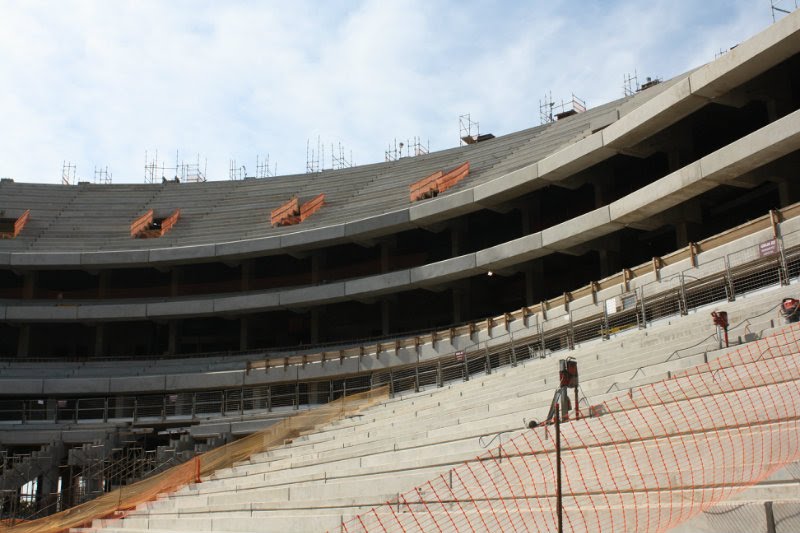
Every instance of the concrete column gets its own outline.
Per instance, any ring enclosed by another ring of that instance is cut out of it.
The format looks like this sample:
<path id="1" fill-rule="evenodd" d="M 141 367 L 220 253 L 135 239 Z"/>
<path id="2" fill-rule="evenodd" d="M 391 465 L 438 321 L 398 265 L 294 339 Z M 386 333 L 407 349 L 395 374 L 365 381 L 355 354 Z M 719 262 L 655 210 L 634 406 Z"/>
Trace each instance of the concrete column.
<path id="1" fill-rule="evenodd" d="M 316 344 L 320 342 L 320 308 L 313 308 L 310 313 L 310 341 L 312 344 Z"/>
<path id="2" fill-rule="evenodd" d="M 385 240 L 380 243 L 380 261 L 381 273 L 386 273 L 390 271 L 391 263 L 391 257 L 396 247 L 396 243 L 392 240 Z"/>
<path id="3" fill-rule="evenodd" d="M 32 299 L 34 296 L 35 288 L 38 276 L 38 272 L 34 271 L 27 271 L 24 273 L 23 288 L 23 299 Z"/>
<path id="4" fill-rule="evenodd" d="M 53 503 L 58 486 L 59 470 L 57 466 L 55 466 L 40 476 L 37 483 L 38 501 L 39 508 L 42 509 Z"/>
<path id="5" fill-rule="evenodd" d="M 323 278 L 323 270 L 325 269 L 326 261 L 326 254 L 324 250 L 317 250 L 312 253 L 311 260 L 311 284 L 318 284 L 322 282 Z"/>
<path id="6" fill-rule="evenodd" d="M 544 285 L 544 266 L 542 260 L 527 264 L 524 271 L 525 279 L 525 299 L 526 305 L 531 306 L 540 301 L 543 294 L 541 289 Z"/>
<path id="7" fill-rule="evenodd" d="M 248 291 L 252 288 L 253 270 L 253 264 L 252 260 L 243 260 L 240 268 L 241 272 L 241 276 L 240 287 L 241 291 Z"/>
<path id="8" fill-rule="evenodd" d="M 391 302 L 387 299 L 381 300 L 381 327 L 382 335 L 389 335 L 391 331 L 390 312 Z"/>
<path id="9" fill-rule="evenodd" d="M 28 357 L 30 350 L 30 325 L 25 325 L 20 327 L 19 331 L 17 347 L 17 357 Z"/>
<path id="10" fill-rule="evenodd" d="M 94 356 L 100 356 L 105 354 L 105 324 L 100 323 L 95 326 L 95 335 L 94 352 Z"/>
<path id="11" fill-rule="evenodd" d="M 453 301 L 453 323 L 460 323 L 466 321 L 470 314 L 470 289 L 469 280 L 464 280 L 464 282 L 458 286 L 452 289 Z"/>
<path id="12" fill-rule="evenodd" d="M 249 317 L 241 317 L 240 320 L 239 345 L 239 350 L 245 350 L 249 349 L 249 345 L 248 341 L 249 335 Z"/>
<path id="13" fill-rule="evenodd" d="M 800 188 L 794 180 L 790 179 L 782 179 L 778 184 L 779 199 L 780 207 L 785 207 L 797 201 L 800 197 Z"/>
<path id="14" fill-rule="evenodd" d="M 535 192 L 530 198 L 528 202 L 520 206 L 522 232 L 525 236 L 541 229 L 541 197 Z"/>
<path id="15" fill-rule="evenodd" d="M 464 219 L 460 219 L 453 222 L 450 227 L 451 239 L 451 256 L 454 257 L 462 255 L 465 248 L 466 236 L 466 222 Z"/>
<path id="16" fill-rule="evenodd" d="M 180 267 L 174 266 L 171 271 L 170 294 L 173 298 L 174 297 L 178 296 L 178 289 L 180 284 L 182 280 L 182 271 Z"/>
<path id="17" fill-rule="evenodd" d="M 98 275 L 98 297 L 102 299 L 107 297 L 108 289 L 109 282 L 110 272 L 106 270 L 101 270 Z"/>
<path id="18" fill-rule="evenodd" d="M 601 279 L 618 273 L 623 268 L 622 259 L 622 249 L 620 235 L 613 234 L 602 238 L 598 243 L 597 251 L 598 255 Z"/>
<path id="19" fill-rule="evenodd" d="M 168 342 L 168 346 L 167 351 L 168 355 L 173 355 L 177 353 L 178 343 L 178 333 L 179 325 L 177 321 L 174 320 L 169 322 Z"/>
<path id="20" fill-rule="evenodd" d="M 681 248 L 686 246 L 690 243 L 689 236 L 689 228 L 688 223 L 684 221 L 675 222 L 676 247 Z"/>

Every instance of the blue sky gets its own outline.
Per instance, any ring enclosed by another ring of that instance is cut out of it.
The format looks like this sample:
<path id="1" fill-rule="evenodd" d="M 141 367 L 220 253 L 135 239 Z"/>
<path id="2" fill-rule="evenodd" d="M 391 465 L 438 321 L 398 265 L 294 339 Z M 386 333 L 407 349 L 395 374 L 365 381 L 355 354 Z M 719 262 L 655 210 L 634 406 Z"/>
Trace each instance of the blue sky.
<path id="1" fill-rule="evenodd" d="M 64 159 L 76 165 L 78 178 L 92 182 L 95 167 L 108 167 L 115 182 L 143 182 L 145 150 L 174 166 L 176 149 L 183 160 L 207 159 L 209 179 L 227 179 L 230 158 L 255 175 L 256 156 L 268 156 L 280 175 L 305 172 L 307 139 L 325 144 L 326 168 L 331 166 L 330 145 L 341 143 L 357 164 L 381 161 L 393 140 L 404 141 L 419 136 L 435 151 L 458 145 L 458 116 L 467 113 L 480 122 L 481 132 L 503 134 L 539 124 L 539 102 L 548 91 L 558 101 L 576 94 L 593 107 L 622 96 L 623 75 L 637 71 L 640 82 L 647 76 L 668 78 L 701 64 L 773 23 L 769 0 L 675 0 L 584 2 L 530 0 L 526 2 L 430 1 L 203 2 L 197 1 L 0 1 L 0 176 L 21 181 L 59 183 Z"/>

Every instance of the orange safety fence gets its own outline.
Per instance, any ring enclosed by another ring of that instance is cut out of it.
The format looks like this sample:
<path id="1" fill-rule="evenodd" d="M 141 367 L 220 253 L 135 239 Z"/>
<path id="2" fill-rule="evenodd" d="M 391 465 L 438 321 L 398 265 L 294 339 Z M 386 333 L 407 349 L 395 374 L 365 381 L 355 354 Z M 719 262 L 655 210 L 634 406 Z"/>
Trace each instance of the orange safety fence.
<path id="1" fill-rule="evenodd" d="M 573 532 L 666 531 L 753 485 L 800 458 L 800 326 L 794 325 L 771 337 L 747 344 L 720 358 L 652 384 L 633 389 L 598 406 L 602 415 L 561 423 L 561 459 L 564 530 Z M 341 525 L 341 530 L 348 533 L 373 531 L 553 531 L 557 530 L 555 428 L 550 425 L 524 431 L 487 452 Z"/>
<path id="2" fill-rule="evenodd" d="M 168 232 L 178 221 L 180 217 L 181 213 L 181 209 L 176 209 L 171 215 L 163 220 L 161 224 L 161 232 L 160 236 L 162 236 Z"/>
<path id="3" fill-rule="evenodd" d="M 227 468 L 254 455 L 282 445 L 305 433 L 314 431 L 318 426 L 338 420 L 385 400 L 388 396 L 388 387 L 384 387 L 340 398 L 327 404 L 288 417 L 263 430 L 200 455 L 187 462 L 136 483 L 121 487 L 83 504 L 46 517 L 10 527 L 0 526 L 2 533 L 56 533 L 91 524 L 93 520 L 109 517 L 132 510 L 142 503 L 153 500 L 160 494 L 173 492 L 183 486 L 196 482 L 222 468 Z"/>

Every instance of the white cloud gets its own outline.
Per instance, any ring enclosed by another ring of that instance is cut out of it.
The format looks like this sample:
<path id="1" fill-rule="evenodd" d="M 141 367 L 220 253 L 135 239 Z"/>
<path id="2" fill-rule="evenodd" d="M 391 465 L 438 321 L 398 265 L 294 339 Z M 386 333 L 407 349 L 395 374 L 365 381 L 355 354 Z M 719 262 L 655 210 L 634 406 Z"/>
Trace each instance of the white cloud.
<path id="1" fill-rule="evenodd" d="M 549 89 L 557 100 L 574 92 L 594 106 L 619 97 L 624 73 L 669 77 L 714 58 L 714 53 L 747 38 L 771 22 L 769 7 L 745 0 L 733 2 L 581 2 L 502 2 L 499 6 L 476 2 L 410 0 L 404 3 L 376 2 L 16 2 L 0 0 L 0 175 L 27 181 L 59 182 L 62 159 L 77 163 L 79 176 L 91 180 L 93 166 L 109 166 L 115 181 L 142 181 L 145 150 L 157 150 L 171 165 L 176 148 L 189 161 L 199 153 L 207 159 L 211 179 L 227 179 L 228 158 L 235 158 L 253 173 L 256 154 L 269 154 L 281 173 L 304 172 L 306 141 L 320 136 L 330 154 L 330 143 L 342 142 L 358 163 L 379 161 L 392 139 L 405 140 L 416 135 L 429 139 L 433 150 L 457 145 L 457 115 L 468 112 L 481 122 L 481 130 L 501 134 L 538 124 L 539 99 Z"/>

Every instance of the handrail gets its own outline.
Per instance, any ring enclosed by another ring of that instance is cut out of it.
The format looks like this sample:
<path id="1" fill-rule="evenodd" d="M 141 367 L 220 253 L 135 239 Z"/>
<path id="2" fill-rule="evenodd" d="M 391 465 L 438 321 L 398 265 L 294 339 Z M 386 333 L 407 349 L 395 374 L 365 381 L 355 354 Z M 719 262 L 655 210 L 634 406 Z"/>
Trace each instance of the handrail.
<path id="1" fill-rule="evenodd" d="M 622 271 L 614 275 L 589 284 L 558 297 L 530 306 L 526 306 L 500 316 L 450 326 L 445 329 L 425 329 L 379 338 L 375 344 L 366 344 L 373 339 L 355 339 L 351 341 L 339 341 L 306 345 L 307 349 L 324 346 L 349 346 L 346 350 L 335 350 L 336 358 L 342 354 L 373 352 L 382 344 L 396 345 L 399 341 L 401 347 L 412 346 L 422 336 L 432 336 L 443 338 L 452 335 L 459 335 L 469 331 L 481 331 L 489 321 L 495 323 L 505 320 L 525 319 L 536 314 L 544 314 L 548 310 L 563 305 L 569 306 L 569 302 L 595 293 L 601 290 L 629 283 L 639 277 L 653 272 L 657 273 L 665 266 L 674 264 L 690 257 L 690 249 L 694 247 L 704 252 L 709 251 L 732 241 L 732 235 L 736 235 L 736 239 L 754 234 L 775 224 L 775 231 L 779 231 L 779 221 L 784 221 L 800 216 L 800 202 L 752 220 L 741 225 L 640 265 Z M 278 347 L 267 349 L 230 350 L 223 352 L 210 352 L 146 358 L 150 360 L 200 357 L 207 356 L 212 357 L 223 353 L 227 355 L 266 355 L 287 351 Z M 29 356 L 26 361 L 66 361 L 64 357 L 45 357 Z M 94 360 L 119 360 L 125 358 L 115 357 L 107 357 Z M 0 358 L 0 362 L 5 361 L 14 362 L 16 358 Z M 291 351 L 296 351 L 298 347 L 294 346 Z M 284 362 L 284 355 L 279 359 Z"/>

